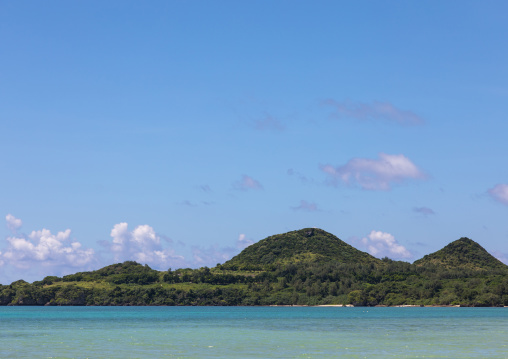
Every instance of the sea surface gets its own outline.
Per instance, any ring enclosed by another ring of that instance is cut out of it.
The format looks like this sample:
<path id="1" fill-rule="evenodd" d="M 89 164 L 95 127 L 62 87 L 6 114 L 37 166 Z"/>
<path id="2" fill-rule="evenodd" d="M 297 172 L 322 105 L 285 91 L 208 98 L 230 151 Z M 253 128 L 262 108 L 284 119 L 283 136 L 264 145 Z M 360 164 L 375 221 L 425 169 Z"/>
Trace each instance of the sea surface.
<path id="1" fill-rule="evenodd" d="M 0 307 L 0 358 L 269 358 L 508 358 L 508 308 L 404 308 L 278 307 Z"/>

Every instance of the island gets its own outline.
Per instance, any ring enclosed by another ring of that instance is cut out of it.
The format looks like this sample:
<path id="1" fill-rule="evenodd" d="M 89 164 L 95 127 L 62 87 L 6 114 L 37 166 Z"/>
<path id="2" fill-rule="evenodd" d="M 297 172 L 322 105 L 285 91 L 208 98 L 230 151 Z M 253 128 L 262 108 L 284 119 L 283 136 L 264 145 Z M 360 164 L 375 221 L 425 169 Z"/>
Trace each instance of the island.
<path id="1" fill-rule="evenodd" d="M 0 285 L 0 305 L 150 306 L 267 306 L 272 305 L 303 306 L 508 306 L 508 266 L 499 261 L 473 240 L 464 237 L 454 241 L 438 251 L 427 255 L 413 263 L 376 258 L 351 246 L 332 234 L 318 228 L 306 228 L 271 236 L 251 245 L 230 260 L 213 268 L 183 269 L 160 271 L 132 261 L 110 265 L 95 271 L 81 272 L 60 277 L 50 276 L 30 284 L 22 279 L 7 285 Z"/>

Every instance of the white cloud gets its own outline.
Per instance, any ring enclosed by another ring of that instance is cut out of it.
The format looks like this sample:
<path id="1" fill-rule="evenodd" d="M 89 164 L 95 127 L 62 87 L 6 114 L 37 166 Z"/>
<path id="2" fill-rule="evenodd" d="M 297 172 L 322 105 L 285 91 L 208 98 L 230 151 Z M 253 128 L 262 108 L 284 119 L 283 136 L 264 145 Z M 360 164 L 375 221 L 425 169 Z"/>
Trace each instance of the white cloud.
<path id="1" fill-rule="evenodd" d="M 128 231 L 128 224 L 124 222 L 114 225 L 110 234 L 112 238 L 112 242 L 106 242 L 105 246 L 111 250 L 115 262 L 122 262 L 128 260 L 133 260 L 143 264 L 147 264 L 153 268 L 162 270 L 166 270 L 170 267 L 180 267 L 185 263 L 184 256 L 176 255 L 173 249 L 162 247 L 160 237 L 156 233 L 153 228 L 148 225 L 142 225 L 138 226 L 132 231 Z"/>
<path id="2" fill-rule="evenodd" d="M 30 235 L 17 235 L 7 238 L 8 246 L 1 252 L 0 257 L 4 265 L 8 265 L 23 269 L 32 269 L 40 265 L 46 267 L 54 267 L 57 273 L 65 269 L 82 267 L 93 263 L 95 259 L 95 252 L 92 248 L 83 249 L 81 243 L 70 240 L 70 229 L 54 234 L 46 229 L 36 231 L 32 231 Z"/>
<path id="3" fill-rule="evenodd" d="M 15 217 L 11 214 L 7 214 L 6 217 L 6 223 L 9 230 L 14 233 L 22 226 L 22 220 Z"/>
<path id="4" fill-rule="evenodd" d="M 195 246 L 191 247 L 192 257 L 189 261 L 181 255 L 176 254 L 174 249 L 162 246 L 174 244 L 172 240 L 162 235 L 157 234 L 150 225 L 140 225 L 130 231 L 126 222 L 115 224 L 110 232 L 111 240 L 101 241 L 102 246 L 107 249 L 107 253 L 96 252 L 91 248 L 84 248 L 81 243 L 71 238 L 71 229 L 54 233 L 47 229 L 33 231 L 28 235 L 15 233 L 6 239 L 7 245 L 0 253 L 0 283 L 7 284 L 14 280 L 23 279 L 29 281 L 40 280 L 44 277 L 50 275 L 61 276 L 82 271 L 94 270 L 107 265 L 128 260 L 133 260 L 159 270 L 166 270 L 170 267 L 177 268 L 206 266 L 214 266 L 218 263 L 222 263 L 236 255 L 239 251 L 254 242 L 242 233 L 236 241 L 236 247 L 220 247 L 216 245 L 205 248 Z M 6 216 L 7 223 L 15 224 L 14 228 L 19 228 L 22 221 L 12 216 Z M 185 247 L 184 243 L 177 241 L 180 246 Z"/>
<path id="5" fill-rule="evenodd" d="M 322 165 L 321 170 L 330 176 L 329 183 L 335 186 L 341 181 L 349 185 L 358 184 L 362 189 L 371 190 L 389 190 L 392 183 L 399 183 L 409 179 L 422 179 L 426 177 L 424 173 L 410 160 L 402 154 L 396 155 L 392 155 L 380 153 L 378 159 L 353 158 L 344 165 L 337 167 L 330 165 Z"/>
<path id="6" fill-rule="evenodd" d="M 398 259 L 409 258 L 413 256 L 405 247 L 401 245 L 395 240 L 394 236 L 389 233 L 378 231 L 373 230 L 368 236 L 361 239 L 361 243 L 368 251 L 372 255 L 379 258 L 388 257 Z"/>
<path id="7" fill-rule="evenodd" d="M 252 189 L 257 190 L 263 189 L 263 186 L 256 180 L 249 176 L 245 175 L 243 175 L 241 180 L 237 181 L 233 183 L 233 188 L 239 190 L 244 190 L 244 191 Z"/>
<path id="8" fill-rule="evenodd" d="M 39 280 L 48 275 L 56 275 L 61 276 L 79 271 L 95 269 L 98 264 L 96 253 L 92 248 L 84 248 L 81 243 L 71 238 L 71 230 L 60 231 L 55 234 L 48 229 L 34 230 L 29 235 L 17 232 L 23 222 L 10 214 L 5 217 L 7 225 L 12 230 L 12 235 L 7 237 L 5 247 L 0 251 L 1 283 L 6 284 L 21 278 L 28 281 Z"/>
<path id="9" fill-rule="evenodd" d="M 344 101 L 340 102 L 332 100 L 328 100 L 323 103 L 334 107 L 336 111 L 334 115 L 339 118 L 343 117 L 366 121 L 367 120 L 383 120 L 397 123 L 401 125 L 420 125 L 425 122 L 422 118 L 411 111 L 398 109 L 392 104 L 388 102 L 373 102 L 372 104 L 360 103 L 355 103 L 348 101 Z"/>
<path id="10" fill-rule="evenodd" d="M 295 207 L 291 207 L 295 210 L 301 210 L 311 212 L 319 211 L 317 204 L 313 202 L 309 202 L 305 200 L 301 200 L 299 205 Z"/>
<path id="11" fill-rule="evenodd" d="M 492 188 L 488 190 L 489 195 L 494 199 L 497 201 L 502 203 L 508 205 L 508 184 L 498 184 Z"/>

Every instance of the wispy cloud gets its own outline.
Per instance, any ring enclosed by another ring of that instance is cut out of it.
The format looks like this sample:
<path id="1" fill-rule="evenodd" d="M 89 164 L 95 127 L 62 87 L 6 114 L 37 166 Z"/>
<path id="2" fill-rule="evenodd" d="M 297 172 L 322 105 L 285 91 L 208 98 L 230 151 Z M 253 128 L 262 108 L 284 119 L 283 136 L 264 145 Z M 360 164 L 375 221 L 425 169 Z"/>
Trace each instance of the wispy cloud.
<path id="1" fill-rule="evenodd" d="M 199 246 L 194 246 L 190 249 L 192 250 L 192 256 L 193 260 L 190 264 L 191 267 L 200 267 L 205 266 L 212 267 L 219 263 L 221 264 L 230 259 L 239 252 L 237 249 L 232 247 L 226 247 L 222 248 L 218 246 L 209 246 L 208 248 L 204 248 Z"/>
<path id="2" fill-rule="evenodd" d="M 353 158 L 344 165 L 336 167 L 329 165 L 320 165 L 321 170 L 328 175 L 328 183 L 335 186 L 340 182 L 350 185 L 358 184 L 362 189 L 371 190 L 389 190 L 394 183 L 400 183 L 409 179 L 424 179 L 426 176 L 414 163 L 402 154 L 396 155 L 392 155 L 380 153 L 378 159 Z"/>
<path id="3" fill-rule="evenodd" d="M 247 238 L 245 234 L 240 234 L 237 240 L 236 247 L 241 250 L 242 250 L 249 246 L 253 244 L 255 242 L 251 239 Z"/>
<path id="4" fill-rule="evenodd" d="M 396 123 L 402 125 L 420 125 L 424 123 L 424 119 L 411 111 L 399 109 L 389 102 L 374 102 L 370 104 L 347 101 L 337 101 L 330 99 L 323 102 L 326 105 L 332 106 L 335 110 L 333 116 L 340 118 L 352 118 L 357 120 L 366 121 L 382 120 Z"/>
<path id="5" fill-rule="evenodd" d="M 303 211 L 312 212 L 319 211 L 317 204 L 313 202 L 309 202 L 305 200 L 301 200 L 299 205 L 291 208 L 296 211 Z"/>
<path id="6" fill-rule="evenodd" d="M 500 251 L 495 251 L 491 253 L 494 257 L 505 264 L 507 264 L 508 266 L 508 254 Z"/>
<path id="7" fill-rule="evenodd" d="M 508 205 L 508 184 L 498 184 L 492 188 L 488 190 L 488 194 L 495 200 L 506 205 Z"/>
<path id="8" fill-rule="evenodd" d="M 285 125 L 283 124 L 275 118 L 270 115 L 266 114 L 262 119 L 255 120 L 253 123 L 256 130 L 262 131 L 266 131 L 283 132 L 285 129 Z"/>
<path id="9" fill-rule="evenodd" d="M 379 258 L 388 257 L 394 259 L 404 259 L 411 258 L 413 255 L 402 245 L 397 242 L 392 234 L 384 232 L 372 230 L 370 234 L 360 240 L 360 244 L 365 247 L 370 254 L 374 256 Z"/>
<path id="10" fill-rule="evenodd" d="M 183 206 L 189 207 L 193 207 L 197 206 L 197 205 L 189 200 L 184 200 L 178 203 L 179 204 Z"/>
<path id="11" fill-rule="evenodd" d="M 196 207 L 200 205 L 209 206 L 213 205 L 216 203 L 212 201 L 203 201 L 195 202 L 188 200 L 184 200 L 176 204 L 187 207 Z"/>
<path id="12" fill-rule="evenodd" d="M 259 190 L 263 189 L 263 187 L 260 182 L 247 175 L 243 175 L 241 179 L 233 183 L 233 187 L 234 189 L 246 191 L 247 190 Z"/>
<path id="13" fill-rule="evenodd" d="M 287 174 L 290 176 L 294 177 L 301 181 L 302 183 L 307 184 L 312 183 L 315 181 L 311 178 L 309 178 L 303 174 L 291 168 L 287 170 Z"/>
<path id="14" fill-rule="evenodd" d="M 210 186 L 206 184 L 198 186 L 198 190 L 199 189 L 204 192 L 209 193 L 213 192 Z"/>
<path id="15" fill-rule="evenodd" d="M 238 254 L 242 250 L 256 242 L 242 233 L 237 238 L 235 247 L 221 247 L 217 245 L 213 245 L 208 247 L 194 246 L 192 248 L 192 263 L 191 261 L 188 266 L 195 267 L 207 266 L 212 267 L 219 263 L 223 263 Z"/>
<path id="16" fill-rule="evenodd" d="M 424 215 L 424 216 L 435 215 L 435 210 L 434 212 L 431 208 L 425 207 L 414 207 L 413 210 L 415 212 Z"/>

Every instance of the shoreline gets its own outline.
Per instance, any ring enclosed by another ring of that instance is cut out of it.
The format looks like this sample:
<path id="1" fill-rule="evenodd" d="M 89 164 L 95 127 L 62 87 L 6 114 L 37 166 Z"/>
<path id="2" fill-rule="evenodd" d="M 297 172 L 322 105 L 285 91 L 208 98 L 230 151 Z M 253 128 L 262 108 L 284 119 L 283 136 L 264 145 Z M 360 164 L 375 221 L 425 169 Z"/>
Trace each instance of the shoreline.
<path id="1" fill-rule="evenodd" d="M 268 305 L 268 307 L 327 307 L 334 308 L 332 307 L 355 308 L 508 308 L 508 306 L 494 306 L 480 307 L 476 307 L 461 305 L 398 305 L 390 306 L 386 305 L 364 306 L 355 306 L 351 304 L 325 304 L 323 305 Z"/>

